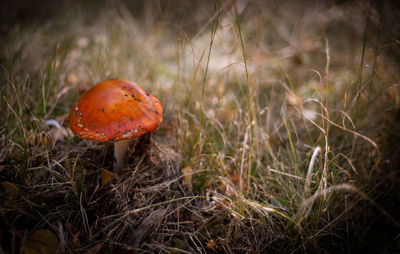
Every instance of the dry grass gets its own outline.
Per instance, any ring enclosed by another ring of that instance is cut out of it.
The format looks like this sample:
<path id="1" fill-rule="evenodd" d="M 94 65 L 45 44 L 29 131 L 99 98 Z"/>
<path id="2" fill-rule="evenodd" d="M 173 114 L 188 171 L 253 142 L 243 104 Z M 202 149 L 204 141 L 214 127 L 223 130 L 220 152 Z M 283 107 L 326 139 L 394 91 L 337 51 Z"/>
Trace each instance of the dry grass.
<path id="1" fill-rule="evenodd" d="M 2 252 L 17 252 L 36 229 L 50 229 L 58 238 L 60 252 L 143 252 L 200 253 L 225 252 L 229 253 L 302 252 L 351 252 L 368 249 L 381 252 L 398 250 L 399 214 L 395 205 L 398 201 L 398 121 L 400 101 L 398 63 L 392 52 L 398 53 L 398 42 L 385 32 L 381 18 L 391 5 L 386 6 L 352 3 L 342 4 L 311 2 L 306 5 L 269 1 L 212 2 L 180 3 L 180 9 L 169 2 L 150 2 L 142 6 L 118 2 L 88 13 L 78 4 L 58 17 L 36 24 L 10 26 L 2 43 L 2 62 L 0 180 L 2 189 L 0 213 L 1 219 L 0 239 Z M 164 107 L 164 123 L 152 136 L 150 143 L 139 141 L 136 149 L 130 153 L 128 165 L 105 187 L 101 188 L 101 170 L 112 165 L 112 147 L 108 144 L 82 140 L 70 134 L 65 119 L 74 101 L 88 88 L 99 81 L 117 77 L 136 81 L 161 99 Z M 64 127 L 59 131 L 44 122 L 51 119 L 56 120 Z M 135 16 L 136 8 L 144 15 Z"/>

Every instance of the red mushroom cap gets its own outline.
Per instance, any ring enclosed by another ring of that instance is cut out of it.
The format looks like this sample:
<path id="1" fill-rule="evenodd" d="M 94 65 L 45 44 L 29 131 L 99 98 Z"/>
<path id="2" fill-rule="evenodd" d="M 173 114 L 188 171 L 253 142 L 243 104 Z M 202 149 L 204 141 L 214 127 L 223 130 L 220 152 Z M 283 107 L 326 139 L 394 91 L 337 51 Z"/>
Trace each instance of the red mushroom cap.
<path id="1" fill-rule="evenodd" d="M 115 141 L 129 139 L 146 134 L 157 128 L 163 119 L 162 105 L 158 99 L 135 83 L 127 80 L 116 79 L 114 80 L 108 80 L 97 84 L 84 93 L 73 106 L 69 115 L 69 121 L 71 130 L 79 137 L 86 139 L 101 141 Z"/>

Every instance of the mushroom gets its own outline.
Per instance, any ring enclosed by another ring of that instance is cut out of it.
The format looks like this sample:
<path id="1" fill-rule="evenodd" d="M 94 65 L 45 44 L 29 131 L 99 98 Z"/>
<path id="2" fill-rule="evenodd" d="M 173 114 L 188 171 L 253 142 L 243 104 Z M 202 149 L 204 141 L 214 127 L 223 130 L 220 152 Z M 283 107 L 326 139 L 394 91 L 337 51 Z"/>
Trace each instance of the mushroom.
<path id="1" fill-rule="evenodd" d="M 128 149 L 130 139 L 146 134 L 156 129 L 161 123 L 163 119 L 162 105 L 158 99 L 154 96 L 135 83 L 130 81 L 119 79 L 114 79 L 98 83 L 83 94 L 73 106 L 69 115 L 69 121 L 71 130 L 78 136 L 85 139 L 100 141 L 114 141 L 114 155 L 113 170 L 117 172 L 125 163 L 125 159 Z"/>

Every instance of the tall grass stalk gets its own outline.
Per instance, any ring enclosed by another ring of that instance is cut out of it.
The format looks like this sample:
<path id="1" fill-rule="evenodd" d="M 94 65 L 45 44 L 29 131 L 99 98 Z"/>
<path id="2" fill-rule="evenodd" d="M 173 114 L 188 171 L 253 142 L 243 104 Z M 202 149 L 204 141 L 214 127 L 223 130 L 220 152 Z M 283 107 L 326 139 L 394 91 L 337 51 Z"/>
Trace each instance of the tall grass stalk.
<path id="1" fill-rule="evenodd" d="M 248 123 L 251 128 L 250 129 L 251 136 L 249 138 L 249 145 L 248 143 L 249 150 L 247 158 L 247 165 L 248 163 L 247 172 L 247 187 L 246 192 L 248 196 L 250 191 L 249 185 L 250 186 L 251 177 L 253 160 L 254 160 L 254 146 L 255 144 L 256 154 L 260 154 L 259 133 L 258 124 L 258 120 L 256 114 L 255 95 L 256 93 L 254 81 L 250 80 L 247 61 L 245 45 L 241 28 L 241 24 L 238 11 L 237 4 L 236 0 L 232 0 L 232 4 L 235 15 L 235 20 L 237 27 L 240 40 L 240 46 L 244 65 L 245 71 L 245 75 L 247 86 L 248 115 Z M 241 173 L 241 182 L 243 181 Z M 242 188 L 244 183 L 241 183 Z M 242 148 L 245 149 L 245 147 Z"/>
<path id="2" fill-rule="evenodd" d="M 370 17 L 371 5 L 369 4 L 368 12 L 365 27 L 364 25 L 363 40 L 362 46 L 361 59 L 359 73 L 359 80 L 356 93 L 356 109 L 354 122 L 356 126 L 358 121 L 359 115 L 359 111 L 360 99 L 363 81 L 364 62 L 365 58 L 365 52 L 367 45 L 367 34 L 369 21 Z"/>
<path id="3" fill-rule="evenodd" d="M 200 123 L 203 128 L 204 125 L 204 114 L 203 110 L 204 96 L 204 91 L 207 79 L 207 75 L 211 56 L 212 47 L 214 40 L 216 32 L 217 32 L 219 19 L 220 15 L 220 9 L 221 8 L 217 7 L 217 2 L 215 2 L 214 8 L 214 12 L 216 12 L 217 13 L 215 18 L 213 22 L 212 23 L 210 39 L 208 53 L 206 64 L 203 81 L 202 84 L 201 94 L 200 109 L 200 113 L 199 117 L 200 119 Z"/>

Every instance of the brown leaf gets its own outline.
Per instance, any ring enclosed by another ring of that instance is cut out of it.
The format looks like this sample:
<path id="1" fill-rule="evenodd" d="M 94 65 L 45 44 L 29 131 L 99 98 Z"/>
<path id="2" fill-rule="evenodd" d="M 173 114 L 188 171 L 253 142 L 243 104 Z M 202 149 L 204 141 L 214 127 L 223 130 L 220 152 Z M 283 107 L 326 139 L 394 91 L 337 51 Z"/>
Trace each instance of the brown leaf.
<path id="1" fill-rule="evenodd" d="M 230 174 L 230 179 L 233 184 L 238 185 L 239 185 L 240 181 L 240 175 L 236 173 L 231 175 Z"/>
<path id="2" fill-rule="evenodd" d="M 190 166 L 186 166 L 181 170 L 183 177 L 183 185 L 186 186 L 189 191 L 193 190 L 192 189 L 192 173 L 193 171 L 191 167 Z"/>
<path id="3" fill-rule="evenodd" d="M 115 174 L 111 172 L 106 169 L 103 169 L 101 172 L 102 183 L 100 189 L 103 189 L 111 180 L 115 175 Z"/>
<path id="4" fill-rule="evenodd" d="M 40 138 L 37 143 L 37 146 L 41 146 L 45 144 L 50 144 L 50 140 L 46 137 L 48 136 L 44 136 Z"/>
<path id="5" fill-rule="evenodd" d="M 57 237 L 51 231 L 43 229 L 39 229 L 34 232 L 24 243 L 21 248 L 22 253 L 27 254 L 52 254 L 57 252 L 59 243 Z"/>
<path id="6" fill-rule="evenodd" d="M 64 226 L 68 232 L 72 233 L 73 229 L 73 227 L 67 220 L 64 224 Z"/>
<path id="7" fill-rule="evenodd" d="M 216 242 L 212 239 L 207 243 L 206 248 L 218 250 L 216 249 L 219 249 L 218 244 L 217 246 Z"/>
<path id="8" fill-rule="evenodd" d="M 79 235 L 80 233 L 79 232 L 73 235 L 73 239 L 71 241 L 71 246 L 74 248 L 79 248 L 80 246 Z"/>
<path id="9" fill-rule="evenodd" d="M 19 187 L 18 187 L 12 183 L 7 181 L 3 181 L 5 182 L 0 183 L 2 189 L 4 193 L 7 197 L 11 199 L 16 197 L 18 195 L 19 191 Z"/>

